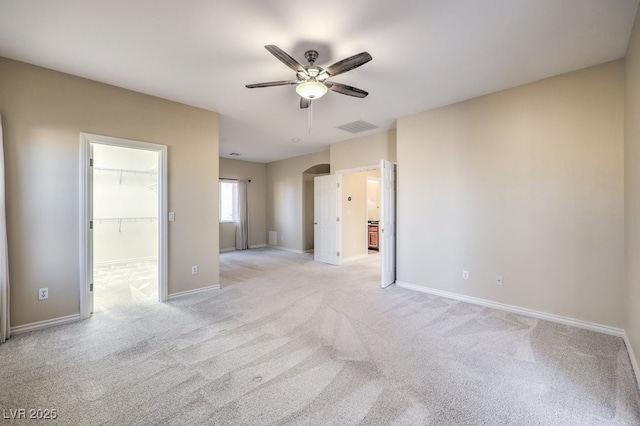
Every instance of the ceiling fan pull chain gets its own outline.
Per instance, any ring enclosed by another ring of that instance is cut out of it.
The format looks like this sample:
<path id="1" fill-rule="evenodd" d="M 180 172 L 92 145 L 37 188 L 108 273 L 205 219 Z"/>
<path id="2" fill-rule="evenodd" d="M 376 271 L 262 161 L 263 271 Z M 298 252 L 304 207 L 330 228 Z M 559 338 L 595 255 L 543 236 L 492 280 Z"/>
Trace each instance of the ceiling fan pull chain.
<path id="1" fill-rule="evenodd" d="M 312 128 L 313 122 L 312 111 L 313 107 L 313 103 L 310 99 L 309 103 L 308 114 L 308 132 L 310 135 Z"/>

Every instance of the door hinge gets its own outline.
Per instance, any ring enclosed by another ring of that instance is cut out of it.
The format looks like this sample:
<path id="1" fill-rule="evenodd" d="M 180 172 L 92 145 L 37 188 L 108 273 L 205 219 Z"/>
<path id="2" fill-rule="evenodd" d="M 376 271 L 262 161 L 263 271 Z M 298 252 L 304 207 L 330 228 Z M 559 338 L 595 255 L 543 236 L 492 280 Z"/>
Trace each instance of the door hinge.
<path id="1" fill-rule="evenodd" d="M 340 252 L 338 250 L 337 254 L 338 258 L 340 256 Z"/>
<path id="2" fill-rule="evenodd" d="M 93 283 L 90 283 L 90 289 L 89 289 L 91 293 L 93 290 Z"/>
<path id="3" fill-rule="evenodd" d="M 340 222 L 340 218 L 338 216 L 336 219 L 337 222 Z"/>
<path id="4" fill-rule="evenodd" d="M 337 183 L 337 188 L 340 188 L 340 183 Z"/>
<path id="5" fill-rule="evenodd" d="M 89 229 L 93 229 L 93 221 L 91 220 L 89 224 L 89 226 L 90 224 Z"/>
<path id="6" fill-rule="evenodd" d="M 90 158 L 89 161 L 89 166 L 92 167 L 93 167 L 93 158 Z"/>

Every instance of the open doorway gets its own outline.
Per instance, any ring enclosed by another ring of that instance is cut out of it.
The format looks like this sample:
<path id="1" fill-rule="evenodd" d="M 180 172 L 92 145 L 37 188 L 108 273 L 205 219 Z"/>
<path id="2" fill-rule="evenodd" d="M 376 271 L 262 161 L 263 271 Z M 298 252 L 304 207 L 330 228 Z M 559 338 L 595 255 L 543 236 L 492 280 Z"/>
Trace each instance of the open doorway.
<path id="1" fill-rule="evenodd" d="M 380 208 L 380 175 L 379 170 L 374 170 L 369 172 L 368 172 L 366 180 L 366 202 L 367 224 L 368 248 L 368 255 L 375 255 L 379 254 L 380 244 L 379 234 Z"/>
<path id="2" fill-rule="evenodd" d="M 316 255 L 315 259 L 326 263 L 339 264 L 345 261 L 371 258 L 369 246 L 372 242 L 378 244 L 380 284 L 383 289 L 395 282 L 396 260 L 395 252 L 396 246 L 395 190 L 396 174 L 396 164 L 386 160 L 381 160 L 380 165 L 355 169 L 337 171 L 332 181 L 328 177 L 316 178 L 320 180 L 327 180 L 331 189 L 323 187 L 321 192 L 316 187 L 316 209 L 321 212 L 328 211 L 328 215 L 330 220 L 334 218 L 341 226 L 334 226 L 323 233 L 327 237 L 322 241 L 315 244 L 323 246 L 334 242 L 335 251 L 326 250 L 327 253 L 334 253 L 334 256 L 321 259 Z M 377 204 L 379 212 L 379 220 L 375 221 L 375 216 L 370 219 L 368 205 L 370 201 L 367 193 L 369 189 L 368 183 L 379 179 Z M 320 224 L 323 220 L 316 220 Z"/>
<path id="3" fill-rule="evenodd" d="M 118 307 L 124 307 L 167 300 L 167 203 L 166 146 L 83 133 L 80 137 L 80 213 L 81 257 L 80 304 L 81 318 L 86 319 L 94 312 L 103 312 Z"/>
<path id="4" fill-rule="evenodd" d="M 158 195 L 158 152 L 125 147 L 93 143 L 93 260 L 94 282 L 94 314 L 133 304 L 143 304 L 158 301 Z"/>
<path id="5" fill-rule="evenodd" d="M 378 167 L 373 166 L 364 170 L 347 171 L 342 173 L 342 247 L 344 254 L 344 261 L 356 260 L 373 256 L 372 262 L 379 262 L 379 255 L 380 185 L 380 171 Z"/>

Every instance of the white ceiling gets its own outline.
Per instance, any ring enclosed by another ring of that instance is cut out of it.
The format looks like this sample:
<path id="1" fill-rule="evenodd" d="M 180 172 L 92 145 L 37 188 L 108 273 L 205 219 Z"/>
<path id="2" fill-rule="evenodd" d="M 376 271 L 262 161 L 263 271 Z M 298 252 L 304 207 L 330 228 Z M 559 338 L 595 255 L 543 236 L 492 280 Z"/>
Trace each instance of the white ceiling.
<path id="1" fill-rule="evenodd" d="M 228 157 L 230 152 L 241 152 L 243 160 L 266 162 L 322 150 L 332 143 L 394 127 L 397 118 L 447 104 L 623 57 L 628 43 L 639 0 L 410 0 L 392 2 L 387 0 L 324 0 L 320 2 L 280 0 L 125 0 L 94 1 L 78 0 L 0 0 L 0 55 L 214 111 L 220 112 L 220 156 Z M 313 104 L 313 129 L 308 133 L 307 110 L 301 110 L 294 86 L 247 89 L 244 84 L 292 79 L 295 73 L 263 49 L 266 44 L 276 44 L 306 66 L 303 53 L 310 48 L 321 53 L 316 64 L 323 67 L 362 51 L 368 51 L 374 60 L 332 80 L 365 89 L 371 94 L 363 100 L 330 92 Z M 360 119 L 376 125 L 380 128 L 355 135 L 335 128 Z"/>

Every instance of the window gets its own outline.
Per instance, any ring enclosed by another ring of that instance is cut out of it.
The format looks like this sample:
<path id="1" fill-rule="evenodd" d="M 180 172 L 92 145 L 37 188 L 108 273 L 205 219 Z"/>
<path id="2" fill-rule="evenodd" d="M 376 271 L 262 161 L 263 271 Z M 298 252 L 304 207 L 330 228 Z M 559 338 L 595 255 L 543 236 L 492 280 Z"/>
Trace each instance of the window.
<path id="1" fill-rule="evenodd" d="M 221 181 L 219 183 L 219 222 L 236 222 L 238 217 L 237 210 L 237 182 Z"/>

